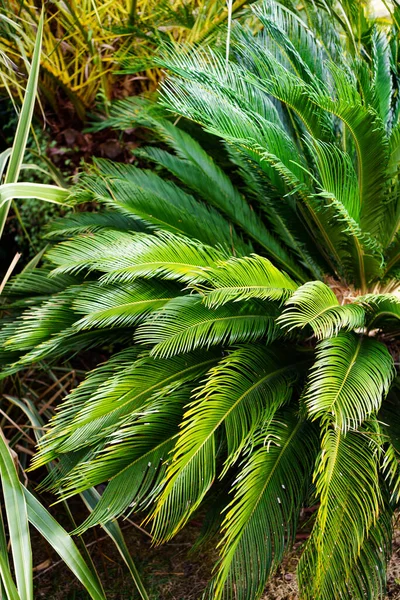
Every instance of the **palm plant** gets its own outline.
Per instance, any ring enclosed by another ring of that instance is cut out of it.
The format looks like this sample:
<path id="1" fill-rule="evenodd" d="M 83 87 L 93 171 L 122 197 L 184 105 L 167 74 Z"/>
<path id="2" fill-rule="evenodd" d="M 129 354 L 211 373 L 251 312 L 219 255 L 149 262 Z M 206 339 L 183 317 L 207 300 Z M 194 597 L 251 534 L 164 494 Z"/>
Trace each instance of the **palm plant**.
<path id="1" fill-rule="evenodd" d="M 160 62 L 172 72 L 162 91 L 161 101 L 170 112 L 202 125 L 204 132 L 191 137 L 182 118 L 177 127 L 138 99 L 115 104 L 109 123 L 122 128 L 138 123 L 151 127 L 162 143 L 142 149 L 142 153 L 160 172 L 98 160 L 74 192 L 77 202 L 95 198 L 105 206 L 103 212 L 75 214 L 56 223 L 50 235 L 59 242 L 49 251 L 43 266 L 12 279 L 5 295 L 12 311 L 0 334 L 4 376 L 43 359 L 106 346 L 112 358 L 92 371 L 61 407 L 41 443 L 33 466 L 56 462 L 44 484 L 65 499 L 108 480 L 107 487 L 94 511 L 76 533 L 131 511 L 145 512 L 157 543 L 171 539 L 202 505 L 209 510 L 204 537 L 219 532 L 219 559 L 206 596 L 215 599 L 255 600 L 295 539 L 302 506 L 315 506 L 312 530 L 297 568 L 302 599 L 379 598 L 384 594 L 386 565 L 391 546 L 392 516 L 400 499 L 398 341 L 400 311 L 399 288 L 399 153 L 400 143 L 397 5 L 390 26 L 380 27 L 365 14 L 351 12 L 361 4 L 344 0 L 338 13 L 268 0 L 253 9 L 260 26 L 257 35 L 237 23 L 233 29 L 229 61 L 214 52 L 167 54 Z"/>

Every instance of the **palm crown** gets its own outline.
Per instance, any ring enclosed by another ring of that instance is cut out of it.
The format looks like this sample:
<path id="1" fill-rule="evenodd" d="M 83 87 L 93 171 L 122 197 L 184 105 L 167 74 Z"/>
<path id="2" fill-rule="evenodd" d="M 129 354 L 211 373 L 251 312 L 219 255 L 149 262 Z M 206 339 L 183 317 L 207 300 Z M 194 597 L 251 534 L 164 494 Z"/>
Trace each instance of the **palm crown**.
<path id="1" fill-rule="evenodd" d="M 207 594 L 211 598 L 250 600 L 260 596 L 266 581 L 294 540 L 302 506 L 317 505 L 312 531 L 297 569 L 303 599 L 378 598 L 384 592 L 386 563 L 390 549 L 392 516 L 399 498 L 399 401 L 395 367 L 400 306 L 398 286 L 400 196 L 398 170 L 400 143 L 397 8 L 391 26 L 380 27 L 366 18 L 358 3 L 343 3 L 345 19 L 307 7 L 306 11 L 268 1 L 254 8 L 257 34 L 236 23 L 228 62 L 216 52 L 166 54 L 160 62 L 172 72 L 162 90 L 162 103 L 173 112 L 201 124 L 211 136 L 200 136 L 210 153 L 188 131 L 173 125 L 145 102 L 128 100 L 115 104 L 108 124 L 123 128 L 138 123 L 151 128 L 163 144 L 142 149 L 143 158 L 160 167 L 161 173 L 101 160 L 81 179 L 77 199 L 97 198 L 108 210 L 73 215 L 53 225 L 51 236 L 65 238 L 49 251 L 44 267 L 18 275 L 7 288 L 14 314 L 2 329 L 2 357 L 5 375 L 44 358 L 112 344 L 116 352 L 71 392 L 42 441 L 34 465 L 58 461 L 45 483 L 64 498 L 105 481 L 109 482 L 98 506 L 78 531 L 131 511 L 147 511 L 157 543 L 171 538 L 203 503 L 209 509 L 205 536 L 220 532 L 220 558 Z"/>

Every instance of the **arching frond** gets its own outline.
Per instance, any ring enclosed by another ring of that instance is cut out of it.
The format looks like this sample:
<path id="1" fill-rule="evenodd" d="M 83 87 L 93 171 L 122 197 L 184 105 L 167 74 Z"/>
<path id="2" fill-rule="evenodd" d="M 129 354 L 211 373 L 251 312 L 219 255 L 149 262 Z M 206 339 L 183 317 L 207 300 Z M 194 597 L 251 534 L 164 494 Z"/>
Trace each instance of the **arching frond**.
<path id="1" fill-rule="evenodd" d="M 145 149 L 148 156 L 166 168 L 189 188 L 196 192 L 205 200 L 227 215 L 236 223 L 245 229 L 249 227 L 248 223 L 255 223 L 255 215 L 251 215 L 251 209 L 227 175 L 215 162 L 211 157 L 192 136 L 166 121 L 157 121 L 155 125 L 156 130 L 161 136 L 177 153 L 176 157 L 156 148 L 149 148 Z"/>
<path id="2" fill-rule="evenodd" d="M 248 66 L 248 72 L 243 75 L 251 84 L 269 94 L 294 112 L 300 119 L 307 131 L 317 138 L 328 141 L 332 138 L 332 121 L 330 117 L 316 106 L 312 96 L 313 88 L 309 85 L 290 68 L 276 57 L 269 49 L 262 36 L 256 37 L 238 28 L 239 37 L 237 50 L 244 64 Z M 323 89 L 323 83 L 319 82 Z"/>
<path id="3" fill-rule="evenodd" d="M 204 305 L 200 296 L 192 295 L 174 299 L 170 301 L 160 310 L 153 313 L 137 330 L 135 338 L 139 343 L 155 345 L 150 353 L 156 357 L 166 358 L 202 347 L 208 348 L 220 344 L 232 345 L 239 342 L 254 341 L 263 338 L 270 342 L 279 335 L 279 330 L 275 322 L 276 318 L 279 313 L 279 308 L 271 303 L 267 306 L 255 300 L 240 304 L 232 303 L 212 309 Z"/>
<path id="4" fill-rule="evenodd" d="M 250 158 L 246 149 L 228 144 L 227 148 L 232 161 L 238 166 L 239 172 L 244 182 L 246 195 L 252 201 L 260 205 L 260 209 L 264 213 L 274 232 L 293 253 L 298 257 L 301 264 L 308 269 L 315 279 L 322 278 L 322 268 L 323 258 L 318 252 L 311 234 L 303 226 L 298 217 L 296 202 L 293 196 L 289 195 L 282 201 L 279 189 L 275 189 L 265 178 L 264 174 L 265 166 L 262 168 L 258 161 Z M 258 157 L 261 162 L 262 157 Z"/>
<path id="5" fill-rule="evenodd" d="M 81 284 L 81 277 L 67 274 L 50 275 L 51 271 L 47 265 L 46 267 L 37 268 L 20 273 L 17 277 L 12 278 L 6 285 L 3 293 L 13 304 L 20 299 L 24 299 L 27 305 L 32 298 L 32 296 L 37 297 L 37 301 L 43 300 L 50 295 L 59 293 L 71 286 Z M 26 298 L 29 294 L 30 298 Z"/>
<path id="6" fill-rule="evenodd" d="M 169 539 L 186 523 L 193 511 L 197 508 L 216 476 L 216 452 L 217 448 L 216 435 L 222 429 L 227 445 L 227 456 L 225 460 L 225 470 L 235 462 L 259 425 L 272 419 L 278 408 L 287 401 L 295 378 L 297 366 L 279 359 L 273 349 L 253 345 L 243 347 L 232 352 L 210 371 L 208 377 L 185 414 L 182 427 L 166 477 L 165 485 L 155 510 L 154 535 L 159 540 Z"/>
<path id="7" fill-rule="evenodd" d="M 116 229 L 122 231 L 146 231 L 147 227 L 145 223 L 141 223 L 138 219 L 132 217 L 128 214 L 122 214 L 119 212 L 109 210 L 103 211 L 96 212 L 81 212 L 64 217 L 55 221 L 50 224 L 46 232 L 46 237 L 52 239 L 58 239 L 76 235 L 82 233 L 96 232 L 105 229 Z"/>
<path id="8" fill-rule="evenodd" d="M 387 393 L 394 376 L 393 360 L 386 347 L 375 339 L 351 333 L 340 333 L 337 337 L 321 341 L 317 347 L 316 361 L 311 372 L 308 385 L 305 394 L 305 401 L 310 415 L 313 419 L 320 418 L 323 423 L 329 421 L 344 432 L 358 428 L 369 415 L 378 411 L 382 401 Z"/>
<path id="9" fill-rule="evenodd" d="M 139 169 L 131 165 L 125 165 L 97 159 L 96 164 L 97 170 L 91 175 L 85 176 L 81 183 L 87 190 L 91 191 L 95 198 L 117 210 L 121 211 L 157 228 L 198 239 L 204 243 L 212 245 L 223 245 L 235 252 L 248 254 L 249 248 L 221 214 L 211 207 L 200 202 L 173 182 L 161 178 L 155 172 Z"/>
<path id="10" fill-rule="evenodd" d="M 316 521 L 311 535 L 300 561 L 298 571 L 299 582 L 302 595 L 306 600 L 335 600 L 342 597 L 358 599 L 365 598 L 365 589 L 372 589 L 376 580 L 376 572 L 368 581 L 366 568 L 368 559 L 370 564 L 374 564 L 376 559 L 381 563 L 379 556 L 381 539 L 386 537 L 377 525 L 380 514 L 383 508 L 383 499 L 379 488 L 378 467 L 375 442 L 369 437 L 367 432 L 348 432 L 345 436 L 339 429 L 327 426 L 322 442 L 322 450 L 315 474 L 317 491 L 320 502 Z M 376 598 L 375 591 L 368 598 Z"/>
<path id="11" fill-rule="evenodd" d="M 19 319 L 11 323 L 3 332 L 7 338 L 5 345 L 10 349 L 21 351 L 26 351 L 37 346 L 48 339 L 62 331 L 68 330 L 77 318 L 72 307 L 72 303 L 77 293 L 81 290 L 80 286 L 73 286 L 55 294 L 51 297 L 45 300 L 39 305 L 26 310 Z"/>
<path id="12" fill-rule="evenodd" d="M 303 329 L 309 325 L 318 338 L 328 338 L 336 334 L 342 329 L 346 330 L 358 328 L 364 326 L 365 312 L 361 305 L 354 304 L 340 305 L 334 293 L 328 286 L 320 281 L 309 282 L 298 288 L 286 302 L 284 311 L 277 321 L 283 328 L 290 330 L 297 328 Z"/>
<path id="13" fill-rule="evenodd" d="M 75 273 L 84 270 L 96 270 L 107 274 L 105 281 L 129 282 L 139 277 L 147 278 L 156 276 L 167 279 L 176 279 L 184 281 L 191 281 L 201 278 L 204 267 L 211 266 L 217 261 L 225 258 L 226 254 L 220 250 L 202 244 L 197 241 L 166 233 L 161 233 L 157 235 L 137 234 L 115 231 L 107 231 L 88 236 L 82 236 L 60 243 L 49 252 L 48 256 L 52 263 L 56 265 L 56 273 L 71 272 Z"/>
<path id="14" fill-rule="evenodd" d="M 213 268 L 204 269 L 204 284 L 195 286 L 204 296 L 204 303 L 211 308 L 221 306 L 231 301 L 241 301 L 256 298 L 263 300 L 284 300 L 298 287 L 293 280 L 273 266 L 271 262 L 266 259 L 256 255 L 250 257 L 238 258 L 232 258 L 226 262 L 222 262 Z"/>
<path id="15" fill-rule="evenodd" d="M 222 357 L 220 352 L 195 353 L 166 360 L 154 360 L 145 353 L 143 357 L 138 357 L 138 349 L 134 347 L 117 354 L 104 365 L 93 371 L 83 383 L 73 390 L 54 418 L 51 430 L 41 439 L 40 450 L 33 463 L 40 465 L 48 462 L 63 453 L 71 452 L 103 439 L 119 427 L 126 416 L 142 411 L 154 394 L 165 388 L 171 390 L 189 381 L 195 382 Z"/>
<path id="16" fill-rule="evenodd" d="M 363 304 L 367 309 L 367 325 L 369 329 L 380 328 L 385 329 L 389 328 L 396 331 L 400 324 L 400 300 L 398 296 L 393 294 L 387 294 L 368 294 L 360 298 L 359 302 Z"/>
<path id="17" fill-rule="evenodd" d="M 382 122 L 375 111 L 363 106 L 360 100 L 355 97 L 355 88 L 351 86 L 352 98 L 340 97 L 336 100 L 322 96 L 315 96 L 315 102 L 322 108 L 339 117 L 345 124 L 353 136 L 358 158 L 358 174 L 360 190 L 360 223 L 367 232 L 377 235 L 381 234 L 385 215 L 385 207 L 384 196 L 386 189 L 386 172 L 388 164 L 388 143 Z M 340 85 L 344 84 L 344 75 L 339 74 L 339 70 L 335 69 L 336 83 Z"/>
<path id="18" fill-rule="evenodd" d="M 250 600 L 259 597 L 271 572 L 277 568 L 285 553 L 294 541 L 299 512 L 306 495 L 317 450 L 318 438 L 309 423 L 302 421 L 289 413 L 278 413 L 266 429 L 258 433 L 257 442 L 250 456 L 245 459 L 233 487 L 234 497 L 228 506 L 222 526 L 224 534 L 220 546 L 221 559 L 218 566 L 218 570 L 210 586 L 209 599 L 231 599 L 233 589 L 238 600 Z"/>
<path id="19" fill-rule="evenodd" d="M 357 175 L 350 154 L 344 152 L 333 143 L 325 143 L 319 140 L 309 139 L 308 142 L 310 150 L 316 162 L 320 179 L 321 189 L 333 195 L 344 207 L 348 213 L 350 217 L 359 223 L 361 204 Z"/>
<path id="20" fill-rule="evenodd" d="M 390 48 L 390 44 L 387 35 L 383 32 L 375 28 L 372 37 L 373 61 L 373 79 L 374 101 L 375 107 L 383 122 L 387 130 L 390 131 L 392 114 L 391 109 L 392 96 L 393 92 L 391 63 Z"/>
<path id="21" fill-rule="evenodd" d="M 79 331 L 93 328 L 114 327 L 132 327 L 145 320 L 149 313 L 159 309 L 173 298 L 180 295 L 179 288 L 169 284 L 154 282 L 141 281 L 125 285 L 123 288 L 119 285 L 102 286 L 97 283 L 90 284 L 77 294 L 72 306 L 78 315 L 85 315 L 75 321 L 74 328 Z"/>
<path id="22" fill-rule="evenodd" d="M 322 82 L 330 75 L 326 67 L 327 56 L 323 45 L 306 23 L 294 10 L 290 10 L 282 4 L 269 0 L 251 8 L 265 28 L 265 33 L 272 42 L 272 39 L 287 57 L 295 72 L 300 74 L 304 80 L 316 86 Z"/>
<path id="23" fill-rule="evenodd" d="M 173 447 L 178 433 L 184 405 L 190 398 L 191 385 L 159 394 L 155 400 L 134 419 L 117 430 L 108 438 L 106 447 L 68 473 L 61 484 L 62 496 L 64 498 L 103 482 L 109 482 L 98 504 L 95 509 L 77 531 L 81 533 L 90 527 L 99 523 L 105 523 L 120 515 L 130 507 L 131 512 L 151 504 L 160 488 L 168 463 L 169 454 Z"/>
<path id="24" fill-rule="evenodd" d="M 53 360 L 65 356 L 71 356 L 77 353 L 90 350 L 96 348 L 112 348 L 114 344 L 126 344 L 130 342 L 133 334 L 129 328 L 104 328 L 99 330 L 83 331 L 79 332 L 72 326 L 68 328 L 63 329 L 44 340 L 36 346 L 32 347 L 26 354 L 19 353 L 18 357 L 13 358 L 13 362 L 3 369 L 0 375 L 0 379 L 4 378 L 46 358 Z"/>

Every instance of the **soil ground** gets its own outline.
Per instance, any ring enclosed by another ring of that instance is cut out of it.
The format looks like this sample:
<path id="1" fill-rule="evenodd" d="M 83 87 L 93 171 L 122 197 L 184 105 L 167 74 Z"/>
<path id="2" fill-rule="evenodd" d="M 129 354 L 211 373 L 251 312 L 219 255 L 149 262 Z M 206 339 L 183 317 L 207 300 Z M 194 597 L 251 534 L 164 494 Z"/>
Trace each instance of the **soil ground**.
<path id="1" fill-rule="evenodd" d="M 152 547 L 149 538 L 137 528 L 125 521 L 121 523 L 127 544 L 143 578 L 144 583 L 152 600 L 200 600 L 210 574 L 216 554 L 215 548 L 211 545 L 199 551 L 190 553 L 199 532 L 199 523 L 193 522 L 171 542 L 160 547 Z M 92 530 L 86 534 L 85 541 L 102 580 L 108 600 L 139 600 L 139 596 L 133 588 L 130 577 L 111 541 L 99 530 Z M 89 600 L 88 596 L 66 567 L 60 563 L 45 542 L 37 540 L 34 536 L 34 554 L 38 568 L 36 572 L 36 598 L 46 598 L 46 600 Z M 298 600 L 295 572 L 303 541 L 299 541 L 266 588 L 263 600 Z M 393 557 L 389 564 L 387 600 L 400 600 L 400 530 L 396 530 L 393 541 Z"/>

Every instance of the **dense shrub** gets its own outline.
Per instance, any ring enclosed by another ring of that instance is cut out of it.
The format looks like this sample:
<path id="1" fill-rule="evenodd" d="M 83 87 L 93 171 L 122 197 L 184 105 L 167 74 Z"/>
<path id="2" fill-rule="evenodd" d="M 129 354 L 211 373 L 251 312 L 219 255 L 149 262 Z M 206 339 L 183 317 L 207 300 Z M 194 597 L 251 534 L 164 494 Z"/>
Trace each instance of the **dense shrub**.
<path id="1" fill-rule="evenodd" d="M 175 536 L 202 503 L 209 507 L 208 532 L 220 531 L 220 558 L 208 592 L 210 599 L 254 599 L 261 595 L 265 582 L 295 538 L 301 507 L 315 506 L 313 531 L 304 549 L 298 572 L 302 597 L 315 600 L 378 598 L 384 593 L 386 562 L 390 552 L 392 516 L 399 500 L 399 402 L 397 377 L 399 316 L 399 117 L 398 28 L 378 26 L 349 1 L 342 31 L 336 17 L 309 7 L 306 14 L 268 1 L 253 10 L 260 24 L 258 35 L 237 24 L 232 34 L 231 62 L 213 52 L 169 54 L 161 62 L 172 74 L 162 90 L 162 103 L 172 112 L 201 124 L 214 138 L 213 158 L 194 137 L 130 100 L 116 105 L 111 119 L 115 126 L 141 122 L 152 128 L 164 145 L 142 151 L 163 173 L 98 160 L 75 192 L 77 200 L 96 199 L 104 205 L 103 213 L 74 215 L 54 225 L 52 236 L 66 238 L 51 249 L 42 268 L 16 278 L 8 287 L 8 300 L 15 300 L 14 317 L 2 330 L 2 357 L 5 375 L 42 359 L 107 345 L 113 352 L 109 361 L 95 369 L 64 403 L 42 443 L 34 465 L 58 460 L 46 483 L 64 498 L 108 480 L 100 503 L 79 531 L 130 511 L 144 511 L 152 522 L 155 541 L 161 542 Z"/>

